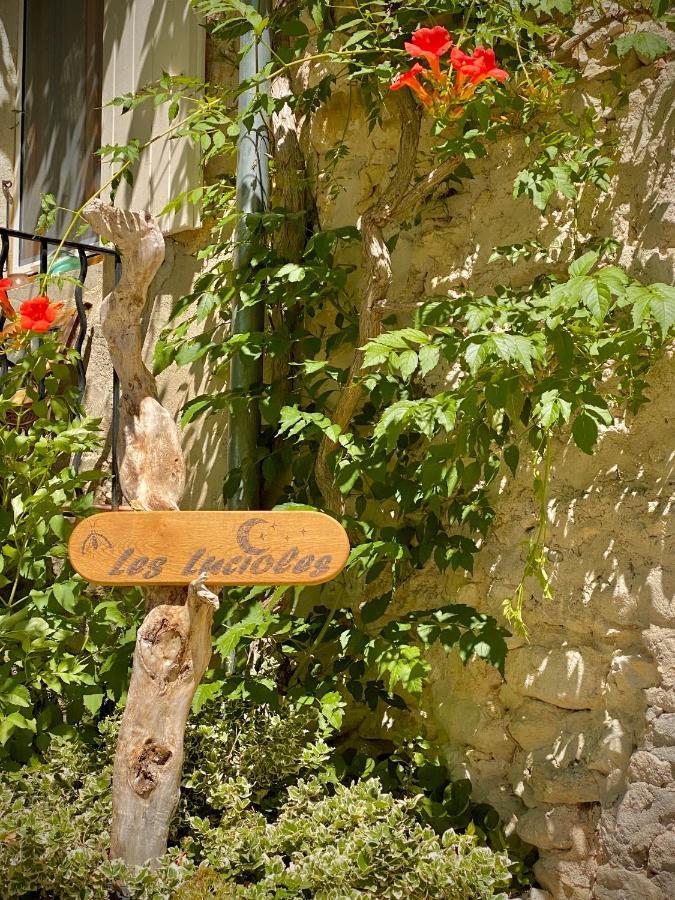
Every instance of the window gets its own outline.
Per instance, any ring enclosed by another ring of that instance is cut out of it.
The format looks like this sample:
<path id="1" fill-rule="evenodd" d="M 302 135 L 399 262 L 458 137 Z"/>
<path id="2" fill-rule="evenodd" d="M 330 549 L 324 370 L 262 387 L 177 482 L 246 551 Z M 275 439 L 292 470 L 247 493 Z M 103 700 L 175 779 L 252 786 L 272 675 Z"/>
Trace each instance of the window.
<path id="1" fill-rule="evenodd" d="M 100 164 L 95 152 L 101 144 L 103 0 L 24 0 L 24 32 L 20 176 L 20 229 L 33 233 L 39 216 L 42 193 L 54 193 L 60 206 L 75 210 L 100 185 Z M 19 261 L 23 265 L 36 257 L 35 245 L 22 242 Z M 69 218 L 68 213 L 60 213 L 49 235 L 61 235 Z"/>
<path id="2" fill-rule="evenodd" d="M 124 116 L 119 106 L 109 106 L 110 99 L 159 79 L 163 72 L 203 78 L 205 33 L 188 0 L 23 0 L 23 25 L 20 104 L 21 114 L 19 161 L 17 174 L 18 226 L 24 232 L 34 232 L 40 212 L 42 193 L 54 193 L 59 205 L 74 210 L 114 173 L 111 165 L 94 154 L 101 145 L 129 142 L 130 137 L 145 141 L 167 129 L 167 108 L 144 105 Z M 188 138 L 156 140 L 144 153 L 136 170 L 133 188 L 123 182 L 115 200 L 118 206 L 159 214 L 170 199 L 201 183 L 201 162 L 199 146 Z M 161 228 L 169 233 L 199 225 L 196 208 L 186 206 L 160 217 Z M 14 265 L 35 264 L 39 251 L 33 242 L 23 242 Z M 48 236 L 61 236 L 71 218 L 68 213 L 60 213 Z M 81 238 L 92 241 L 92 233 Z"/>

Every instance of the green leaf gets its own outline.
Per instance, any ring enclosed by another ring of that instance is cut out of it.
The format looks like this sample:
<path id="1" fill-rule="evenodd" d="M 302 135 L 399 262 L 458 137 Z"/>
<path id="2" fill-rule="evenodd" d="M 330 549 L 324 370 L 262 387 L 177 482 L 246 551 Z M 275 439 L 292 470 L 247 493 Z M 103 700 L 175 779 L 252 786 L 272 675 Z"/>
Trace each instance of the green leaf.
<path id="1" fill-rule="evenodd" d="M 581 291 L 581 301 L 591 313 L 596 322 L 602 323 L 606 317 L 611 303 L 611 295 L 608 286 L 595 279 L 585 276 Z"/>
<path id="2" fill-rule="evenodd" d="M 398 362 L 399 362 L 399 369 L 402 378 L 407 381 L 415 371 L 418 365 L 418 354 L 411 350 L 409 350 L 400 354 Z"/>
<path id="3" fill-rule="evenodd" d="M 305 279 L 306 275 L 306 270 L 305 268 L 294 263 L 288 263 L 279 269 L 275 275 L 279 278 L 283 278 L 292 283 L 296 283 Z"/>
<path id="4" fill-rule="evenodd" d="M 665 15 L 671 7 L 671 0 L 652 0 L 651 7 L 651 13 L 654 19 L 659 19 L 665 16 Z"/>
<path id="5" fill-rule="evenodd" d="M 635 31 L 621 36 L 613 43 L 618 58 L 624 57 L 630 50 L 634 50 L 641 60 L 650 62 L 665 55 L 669 49 L 669 42 L 661 35 L 646 31 Z"/>
<path id="6" fill-rule="evenodd" d="M 518 447 L 512 444 L 505 448 L 503 452 L 504 460 L 514 476 L 515 477 L 519 462 L 520 453 Z"/>
<path id="7" fill-rule="evenodd" d="M 84 704 L 91 714 L 94 715 L 99 711 L 104 698 L 104 694 L 99 692 L 94 692 L 90 693 L 84 693 L 83 700 Z"/>
<path id="8" fill-rule="evenodd" d="M 608 266 L 599 270 L 596 274 L 596 278 L 605 285 L 606 285 L 612 294 L 617 297 L 623 297 L 625 294 L 625 290 L 629 280 L 624 270 L 616 266 Z"/>
<path id="9" fill-rule="evenodd" d="M 76 598 L 74 590 L 75 585 L 71 582 L 67 582 L 61 583 L 57 582 L 52 587 L 52 591 L 56 599 L 59 603 L 66 611 L 73 612 L 76 605 Z"/>
<path id="10" fill-rule="evenodd" d="M 569 266 L 568 271 L 569 275 L 572 276 L 586 275 L 590 272 L 597 262 L 599 257 L 599 252 L 591 251 L 578 258 Z"/>
<path id="11" fill-rule="evenodd" d="M 26 730 L 36 734 L 36 719 L 28 719 L 18 712 L 12 712 L 6 716 L 0 716 L 0 745 L 4 746 L 13 733 L 18 730 Z"/>
<path id="12" fill-rule="evenodd" d="M 199 713 L 204 705 L 211 699 L 221 696 L 223 689 L 223 681 L 217 681 L 213 682 L 201 683 L 195 692 L 192 704 L 192 711 L 195 715 Z"/>
<path id="13" fill-rule="evenodd" d="M 490 342 L 487 340 L 482 343 L 470 343 L 467 347 L 464 354 L 466 362 L 472 375 L 476 374 L 478 370 L 488 357 L 490 352 Z"/>
<path id="14" fill-rule="evenodd" d="M 420 372 L 423 378 L 438 365 L 440 355 L 440 346 L 430 344 L 421 347 L 418 353 L 420 368 Z"/>
<path id="15" fill-rule="evenodd" d="M 363 622 L 367 624 L 381 617 L 386 610 L 391 600 L 391 594 L 385 594 L 366 603 L 362 606 L 360 611 Z"/>
<path id="16" fill-rule="evenodd" d="M 660 327 L 664 339 L 675 322 L 675 287 L 662 283 L 651 284 L 649 290 L 651 295 L 650 300 L 650 309 L 653 317 Z"/>
<path id="17" fill-rule="evenodd" d="M 31 704 L 30 694 L 26 686 L 20 683 L 14 678 L 7 678 L 4 683 L 0 685 L 0 703 L 5 704 L 9 704 L 24 708 L 29 708 Z"/>
<path id="18" fill-rule="evenodd" d="M 640 285 L 633 285 L 627 289 L 627 296 L 628 300 L 632 305 L 632 309 L 631 313 L 634 327 L 636 328 L 640 327 L 647 317 L 649 311 L 652 298 L 651 291 L 647 288 Z"/>
<path id="19" fill-rule="evenodd" d="M 598 426 L 596 420 L 586 412 L 582 410 L 577 416 L 574 421 L 572 428 L 572 435 L 577 446 L 584 452 L 591 455 L 598 438 Z"/>

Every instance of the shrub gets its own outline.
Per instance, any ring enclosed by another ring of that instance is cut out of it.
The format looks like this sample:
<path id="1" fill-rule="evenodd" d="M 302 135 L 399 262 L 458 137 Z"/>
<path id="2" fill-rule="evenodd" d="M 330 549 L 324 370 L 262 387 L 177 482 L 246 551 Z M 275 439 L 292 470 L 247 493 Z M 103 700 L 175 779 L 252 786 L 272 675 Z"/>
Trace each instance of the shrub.
<path id="1" fill-rule="evenodd" d="M 82 416 L 76 384 L 76 353 L 59 347 L 55 339 L 47 336 L 35 347 L 22 344 L 22 353 L 0 378 L 0 637 L 0 767 L 25 762 L 48 745 L 52 734 L 65 734 L 87 714 L 98 710 L 107 694 L 116 700 L 126 688 L 138 594 L 95 590 L 75 574 L 67 559 L 67 541 L 75 520 L 91 512 L 93 501 L 92 483 L 100 476 L 97 472 L 77 472 L 72 460 L 99 446 L 98 421 Z"/>
<path id="2" fill-rule="evenodd" d="M 414 815 L 414 800 L 398 799 L 383 791 L 378 779 L 368 779 L 349 786 L 339 785 L 331 794 L 320 777 L 303 780 L 289 790 L 289 798 L 272 824 L 257 814 L 242 822 L 226 817 L 216 829 L 203 820 L 193 823 L 209 865 L 179 891 L 178 897 L 194 900 L 199 896 L 263 898 L 311 896 L 322 900 L 365 897 L 409 898 L 414 897 L 458 898 L 495 898 L 509 880 L 507 857 L 476 845 L 474 837 L 447 831 L 441 840 L 431 828 L 420 825 Z M 256 883 L 233 888 L 236 882 L 247 878 Z"/>
<path id="3" fill-rule="evenodd" d="M 289 707 L 285 716 L 243 704 L 210 704 L 204 722 L 189 726 L 183 797 L 174 828 L 174 845 L 155 871 L 145 868 L 129 871 L 122 863 L 106 859 L 110 809 L 111 751 L 116 725 L 107 720 L 91 746 L 71 741 L 53 742 L 45 762 L 7 775 L 0 785 L 0 871 L 4 872 L 4 897 L 104 898 L 115 892 L 141 900 L 173 896 L 181 900 L 202 898 L 363 898 L 501 898 L 510 878 L 508 857 L 477 845 L 476 837 L 447 830 L 441 837 L 417 818 L 418 797 L 397 797 L 383 789 L 378 778 L 368 778 L 341 785 L 327 761 L 328 749 L 306 714 Z M 265 769 L 266 759 L 275 761 L 269 773 Z"/>

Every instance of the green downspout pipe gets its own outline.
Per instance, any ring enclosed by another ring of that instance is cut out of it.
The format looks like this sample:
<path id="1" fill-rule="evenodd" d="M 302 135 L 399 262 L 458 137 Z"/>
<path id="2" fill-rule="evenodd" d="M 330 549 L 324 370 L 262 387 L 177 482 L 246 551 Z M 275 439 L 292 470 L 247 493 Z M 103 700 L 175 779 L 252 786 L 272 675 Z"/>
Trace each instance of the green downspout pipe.
<path id="1" fill-rule="evenodd" d="M 267 208 L 269 195 L 269 162 L 270 146 L 268 126 L 264 115 L 258 111 L 248 127 L 242 121 L 238 147 L 236 182 L 236 204 L 241 216 L 236 234 L 236 243 L 233 262 L 235 270 L 245 270 L 250 264 L 254 241 L 246 215 L 263 212 Z M 230 416 L 228 439 L 228 469 L 242 468 L 245 474 L 235 495 L 227 501 L 228 509 L 256 509 L 260 503 L 260 483 L 259 466 L 254 462 L 260 430 L 260 413 L 258 401 L 251 400 L 245 406 L 237 404 L 236 414 Z M 266 28 L 260 36 L 250 32 L 241 37 L 240 48 L 245 51 L 240 63 L 239 72 L 239 84 L 257 75 L 271 60 L 269 32 Z M 239 352 L 231 358 L 230 389 L 246 393 L 253 386 L 261 383 L 263 378 L 263 361 Z M 235 300 L 232 316 L 232 334 L 263 332 L 265 309 L 263 301 L 250 306 L 243 306 Z M 243 112 L 255 97 L 256 90 L 266 91 L 265 83 L 247 89 L 239 96 L 239 112 Z M 269 14 L 270 0 L 247 0 L 247 4 L 263 17 Z"/>

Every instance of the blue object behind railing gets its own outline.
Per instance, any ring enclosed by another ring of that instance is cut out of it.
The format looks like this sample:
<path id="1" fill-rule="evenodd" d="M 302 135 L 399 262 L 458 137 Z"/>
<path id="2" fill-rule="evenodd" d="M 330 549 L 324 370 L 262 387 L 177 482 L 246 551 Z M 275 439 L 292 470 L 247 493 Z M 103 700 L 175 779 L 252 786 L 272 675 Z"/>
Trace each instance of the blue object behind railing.
<path id="1" fill-rule="evenodd" d="M 87 315 L 83 297 L 90 260 L 94 257 L 102 255 L 112 257 L 115 265 L 115 284 L 119 279 L 121 268 L 120 255 L 114 249 L 71 241 L 63 241 L 63 247 L 76 253 L 78 257 L 73 257 L 74 268 L 79 268 L 78 282 L 74 292 L 78 329 L 74 345 L 79 354 L 77 363 L 79 392 L 82 398 L 86 385 L 86 370 L 81 353 L 88 327 Z M 46 273 L 48 266 L 48 253 L 50 245 L 57 247 L 61 244 L 61 239 L 36 235 L 0 226 L 0 278 L 5 277 L 5 269 L 9 256 L 10 240 L 36 242 L 40 247 L 39 273 Z M 119 379 L 114 372 L 112 390 L 111 457 L 112 479 L 112 508 L 117 509 L 121 501 L 117 449 L 117 442 L 119 427 Z M 0 375 L 5 374 L 11 363 L 4 354 L 0 354 Z M 4 327 L 5 317 L 0 305 L 0 330 Z M 76 457 L 75 464 L 79 468 L 80 459 Z M 53 268 L 58 267 L 61 261 L 59 259 Z"/>

